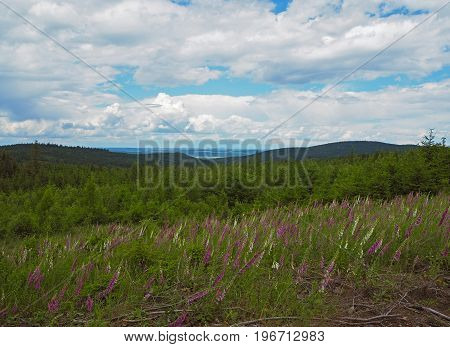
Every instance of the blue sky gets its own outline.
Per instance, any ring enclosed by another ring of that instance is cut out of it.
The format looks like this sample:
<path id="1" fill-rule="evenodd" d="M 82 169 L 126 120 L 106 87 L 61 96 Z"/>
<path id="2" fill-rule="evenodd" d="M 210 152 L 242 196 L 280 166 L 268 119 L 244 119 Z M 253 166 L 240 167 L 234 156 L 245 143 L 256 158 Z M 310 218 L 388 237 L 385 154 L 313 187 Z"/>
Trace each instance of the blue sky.
<path id="1" fill-rule="evenodd" d="M 71 144 L 87 144 L 107 146 L 133 145 L 141 138 L 167 138 L 167 131 L 162 118 L 198 140 L 206 133 L 215 138 L 258 138 L 312 100 L 320 93 L 416 25 L 441 6 L 441 1 L 394 0 L 390 1 L 328 0 L 173 0 L 57 1 L 22 0 L 15 9 L 142 102 L 161 105 L 149 113 L 91 71 L 7 11 L 0 11 L 0 144 L 37 140 Z M 298 141 L 309 138 L 316 143 L 347 140 L 377 140 L 398 143 L 414 143 L 429 127 L 438 128 L 442 136 L 449 131 L 450 5 L 430 20 L 352 76 L 274 134 L 280 138 L 292 138 Z"/>

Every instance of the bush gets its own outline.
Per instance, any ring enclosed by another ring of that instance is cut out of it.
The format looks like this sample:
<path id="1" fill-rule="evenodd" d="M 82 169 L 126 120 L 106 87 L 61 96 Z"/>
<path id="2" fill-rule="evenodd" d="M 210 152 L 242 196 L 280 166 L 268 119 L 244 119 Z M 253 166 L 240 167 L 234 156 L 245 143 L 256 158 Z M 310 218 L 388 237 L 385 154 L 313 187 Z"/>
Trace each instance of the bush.
<path id="1" fill-rule="evenodd" d="M 39 231 L 37 223 L 31 215 L 27 213 L 20 213 L 14 217 L 9 224 L 9 232 L 17 236 L 23 237 L 35 234 Z"/>

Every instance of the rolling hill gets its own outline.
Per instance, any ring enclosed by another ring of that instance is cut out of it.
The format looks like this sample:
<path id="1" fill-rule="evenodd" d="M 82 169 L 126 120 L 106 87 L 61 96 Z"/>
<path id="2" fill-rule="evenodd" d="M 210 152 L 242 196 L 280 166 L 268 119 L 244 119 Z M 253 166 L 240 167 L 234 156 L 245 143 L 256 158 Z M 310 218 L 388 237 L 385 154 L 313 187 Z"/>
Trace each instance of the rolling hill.
<path id="1" fill-rule="evenodd" d="M 352 155 L 364 155 L 382 152 L 399 152 L 414 149 L 416 145 L 397 145 L 378 142 L 358 141 L 332 143 L 304 148 L 286 148 L 266 151 L 243 157 L 208 159 L 198 159 L 182 153 L 168 153 L 140 154 L 140 159 L 148 163 L 171 164 L 182 164 L 189 165 L 215 163 L 224 163 L 255 159 L 264 161 L 271 160 L 279 161 L 286 160 L 315 159 L 325 159 L 346 157 Z M 40 162 L 117 167 L 129 167 L 137 161 L 137 154 L 121 153 L 103 149 L 80 147 L 72 147 L 50 144 L 18 144 L 16 145 L 0 146 L 0 151 L 4 151 L 19 162 L 29 161 L 34 157 Z"/>

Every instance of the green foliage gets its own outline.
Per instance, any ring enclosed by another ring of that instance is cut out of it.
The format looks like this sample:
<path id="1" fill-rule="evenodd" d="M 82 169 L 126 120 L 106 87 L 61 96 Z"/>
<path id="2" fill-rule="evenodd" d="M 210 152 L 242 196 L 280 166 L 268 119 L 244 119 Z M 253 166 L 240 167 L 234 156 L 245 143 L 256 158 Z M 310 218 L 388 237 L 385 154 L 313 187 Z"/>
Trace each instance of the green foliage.
<path id="1" fill-rule="evenodd" d="M 38 227 L 36 222 L 31 214 L 22 212 L 17 214 L 13 216 L 9 223 L 9 232 L 15 236 L 24 237 L 39 232 Z"/>
<path id="2" fill-rule="evenodd" d="M 330 300 L 339 300 L 341 291 L 351 284 L 372 288 L 373 295 L 364 299 L 383 300 L 394 294 L 398 302 L 398 288 L 404 288 L 406 279 L 416 276 L 430 280 L 448 272 L 448 214 L 449 199 L 447 194 L 430 195 L 410 194 L 387 201 L 379 201 L 365 198 L 324 204 L 316 203 L 304 205 L 293 204 L 260 211 L 255 210 L 241 214 L 239 221 L 232 217 L 184 218 L 176 224 L 158 227 L 151 220 L 132 227 L 118 224 L 84 227 L 71 234 L 37 235 L 12 238 L 0 245 L 0 307 L 8 313 L 0 317 L 0 325 L 12 325 L 25 322 L 29 325 L 74 325 L 107 325 L 119 324 L 117 316 L 132 320 L 151 318 L 141 324 L 161 326 L 173 321 L 185 310 L 189 311 L 187 325 L 231 324 L 261 317 L 296 316 L 303 325 L 315 324 L 310 318 L 330 317 Z M 53 296 L 60 299 L 56 313 L 49 311 L 48 304 Z M 41 275 L 40 286 L 36 288 L 30 279 L 38 268 Z M 85 303 L 89 297 L 94 303 L 93 311 L 88 310 Z M 225 290 L 223 300 L 218 300 L 219 290 Z M 351 292 L 350 301 L 356 294 Z"/>
<path id="3" fill-rule="evenodd" d="M 56 233 L 69 231 L 82 225 L 113 223 L 138 223 L 142 220 L 152 220 L 160 225 L 173 223 L 185 217 L 204 218 L 209 215 L 240 218 L 242 214 L 255 209 L 263 209 L 289 203 L 308 204 L 311 200 L 328 202 L 364 196 L 370 196 L 377 199 L 388 199 L 411 192 L 419 192 L 435 194 L 441 191 L 448 192 L 449 186 L 450 149 L 441 145 L 423 145 L 418 149 L 402 153 L 379 153 L 368 156 L 355 156 L 339 159 L 274 162 L 241 162 L 208 166 L 162 166 L 125 168 L 112 168 L 39 163 L 32 171 L 28 162 L 16 164 L 6 154 L 0 155 L 0 166 L 15 168 L 0 176 L 0 235 L 35 232 Z M 142 178 L 147 170 L 151 170 L 154 180 L 149 184 L 143 181 L 136 185 L 136 176 Z M 27 216 L 21 226 L 19 213 L 23 213 Z M 42 149 L 35 156 L 43 156 Z M 142 171 L 137 175 L 134 170 Z"/>

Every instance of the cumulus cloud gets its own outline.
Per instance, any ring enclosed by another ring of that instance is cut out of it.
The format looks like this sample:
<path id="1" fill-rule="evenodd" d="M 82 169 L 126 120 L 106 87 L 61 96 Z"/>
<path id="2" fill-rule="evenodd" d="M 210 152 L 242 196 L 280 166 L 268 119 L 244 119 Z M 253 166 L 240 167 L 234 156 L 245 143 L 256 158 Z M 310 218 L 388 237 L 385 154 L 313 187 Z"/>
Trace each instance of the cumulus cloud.
<path id="1" fill-rule="evenodd" d="M 299 91 L 286 89 L 255 97 L 235 97 L 219 95 L 193 95 L 173 96 L 161 94 L 154 98 L 145 99 L 144 103 L 159 103 L 161 107 L 153 109 L 152 113 L 131 103 L 120 104 L 115 102 L 94 114 L 87 114 L 84 118 L 78 117 L 52 121 L 30 120 L 22 122 L 14 122 L 0 117 L 0 137 L 11 136 L 18 138 L 33 138 L 37 137 L 64 140 L 66 136 L 71 142 L 75 136 L 82 143 L 94 143 L 103 142 L 135 145 L 139 140 L 167 138 L 167 133 L 171 133 L 173 139 L 181 139 L 181 135 L 166 127 L 159 118 L 163 117 L 185 132 L 194 140 L 204 138 L 221 139 L 219 138 L 258 139 L 265 135 L 270 130 L 303 106 L 313 100 L 315 94 L 309 91 Z M 427 128 L 432 126 L 437 128 L 443 136 L 449 131 L 448 119 L 450 79 L 439 83 L 428 83 L 420 86 L 407 88 L 393 87 L 375 92 L 354 92 L 335 90 L 275 132 L 271 137 L 285 141 L 292 139 L 299 141 L 310 139 L 312 144 L 344 140 L 359 139 L 385 141 L 396 143 L 417 143 Z M 215 111 L 212 105 L 220 105 Z M 257 116 L 264 113 L 264 117 Z"/>
<path id="2" fill-rule="evenodd" d="M 259 136 L 312 99 L 317 93 L 294 89 L 309 83 L 332 83 L 413 27 L 441 5 L 441 1 L 395 0 L 386 2 L 350 0 L 293 0 L 287 11 L 277 14 L 272 13 L 273 5 L 269 0 L 244 1 L 232 0 L 192 0 L 187 7 L 168 0 L 57 1 L 16 0 L 12 5 L 60 42 L 112 79 L 118 78 L 124 67 L 131 70 L 133 84 L 160 90 L 167 86 L 198 85 L 225 77 L 238 77 L 274 85 L 276 90 L 265 95 L 234 96 L 222 95 L 192 95 L 171 96 L 163 93 L 144 101 L 163 105 L 150 111 L 131 105 L 98 76 L 5 10 L 0 11 L 0 112 L 9 118 L 0 117 L 0 135 L 4 142 L 9 138 L 55 138 L 71 140 L 86 138 L 105 143 L 112 141 L 130 141 L 138 137 L 171 132 L 160 118 L 166 119 L 178 128 L 193 133 L 213 132 L 225 136 Z M 279 136 L 310 137 L 324 141 L 355 138 L 383 139 L 395 142 L 415 142 L 418 130 L 432 126 L 446 128 L 449 107 L 445 92 L 448 80 L 404 89 L 397 87 L 371 92 L 334 91 L 279 131 Z M 414 78 L 423 77 L 450 64 L 450 55 L 447 49 L 450 35 L 450 6 L 351 78 L 366 80 L 398 74 Z M 395 9 L 408 8 L 408 16 Z"/>

